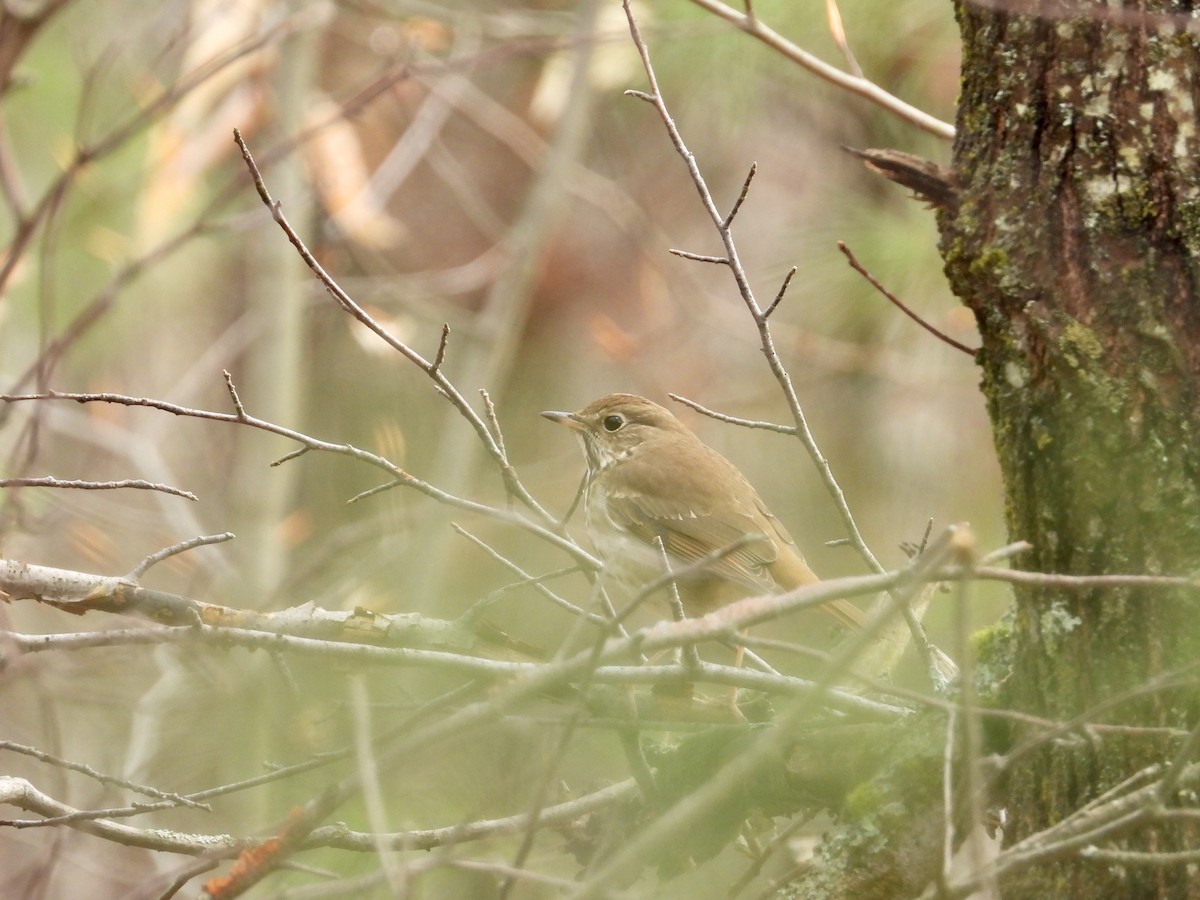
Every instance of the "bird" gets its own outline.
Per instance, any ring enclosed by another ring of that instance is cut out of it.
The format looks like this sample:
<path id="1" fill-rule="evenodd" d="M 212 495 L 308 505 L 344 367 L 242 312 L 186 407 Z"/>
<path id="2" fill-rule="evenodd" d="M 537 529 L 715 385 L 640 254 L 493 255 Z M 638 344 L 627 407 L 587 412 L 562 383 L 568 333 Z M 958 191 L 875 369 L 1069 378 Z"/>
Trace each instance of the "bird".
<path id="1" fill-rule="evenodd" d="M 707 445 L 665 407 L 638 395 L 615 393 L 599 398 L 575 412 L 545 411 L 540 415 L 570 428 L 581 441 L 587 465 L 583 501 L 587 529 L 600 555 L 607 564 L 644 571 L 644 582 L 664 572 L 658 539 L 675 569 L 684 568 L 722 550 L 733 548 L 677 582 L 686 616 L 701 616 L 747 596 L 790 590 L 819 581 L 787 531 L 739 469 L 725 457 Z M 862 626 L 866 618 L 861 609 L 840 598 L 820 607 L 850 630 Z"/>

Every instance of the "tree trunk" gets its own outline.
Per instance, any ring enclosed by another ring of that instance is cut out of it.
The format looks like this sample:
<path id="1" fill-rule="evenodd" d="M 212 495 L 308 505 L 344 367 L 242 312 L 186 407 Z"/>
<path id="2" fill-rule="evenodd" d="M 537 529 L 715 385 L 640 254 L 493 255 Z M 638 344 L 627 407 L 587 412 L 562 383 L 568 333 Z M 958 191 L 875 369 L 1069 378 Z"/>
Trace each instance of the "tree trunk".
<path id="1" fill-rule="evenodd" d="M 953 289 L 975 313 L 983 339 L 979 359 L 1005 485 L 1010 535 L 1034 546 L 1016 562 L 1022 569 L 1069 574 L 1194 574 L 1200 562 L 1200 312 L 1197 253 L 1200 248 L 1200 146 L 1195 111 L 1200 95 L 1200 46 L 1181 30 L 1192 4 L 1030 6 L 1019 2 L 959 6 L 964 73 L 954 160 L 962 200 L 957 211 L 940 214 L 942 250 Z M 1180 744 L 1164 728 L 1191 729 L 1198 719 L 1195 686 L 1139 690 L 1157 676 L 1200 659 L 1195 596 L 1151 587 L 1072 591 L 1041 587 L 1018 590 L 1008 649 L 1013 670 L 998 694 L 1007 706 L 1054 719 L 1131 724 L 1164 729 L 1037 745 L 1033 752 L 1014 755 L 1006 786 L 1007 846 L 1045 828 L 1151 763 L 1169 764 Z M 1187 897 L 1190 883 L 1185 865 L 1125 866 L 1087 860 L 1074 850 L 1010 876 L 1002 885 L 1005 897 Z M 1160 823 L 1136 826 L 1096 844 L 1157 852 L 1196 847 L 1195 830 Z M 1017 728 L 1004 751 L 1035 733 Z"/>

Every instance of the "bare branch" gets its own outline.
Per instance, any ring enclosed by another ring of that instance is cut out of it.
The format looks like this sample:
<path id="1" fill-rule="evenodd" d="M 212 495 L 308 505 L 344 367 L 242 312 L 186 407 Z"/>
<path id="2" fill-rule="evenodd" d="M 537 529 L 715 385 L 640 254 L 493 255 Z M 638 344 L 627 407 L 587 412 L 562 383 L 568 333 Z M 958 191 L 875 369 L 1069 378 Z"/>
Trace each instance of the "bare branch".
<path id="1" fill-rule="evenodd" d="M 444 361 L 450 332 L 450 324 L 444 323 L 442 327 L 441 337 L 439 343 L 434 359 L 430 367 L 430 374 L 436 374 Z"/>
<path id="2" fill-rule="evenodd" d="M 906 315 L 923 328 L 938 339 L 973 358 L 977 356 L 979 351 L 970 348 L 945 334 L 927 322 L 901 301 L 875 278 L 857 259 L 844 242 L 838 240 L 837 247 L 846 257 L 851 267 L 863 277 L 885 297 Z"/>
<path id="3" fill-rule="evenodd" d="M 42 477 L 16 478 L 0 479 L 0 488 L 11 487 L 42 487 L 68 489 L 97 490 L 136 489 L 156 491 L 182 497 L 194 501 L 199 499 L 194 493 L 179 488 L 138 479 L 99 482 L 91 481 L 58 479 L 52 475 Z"/>
<path id="4" fill-rule="evenodd" d="M 1147 587 L 1200 589 L 1200 578 L 1181 576 L 1161 576 L 1126 574 L 1092 575 L 1071 575 L 1031 572 L 1013 569 L 1004 569 L 980 566 L 967 573 L 957 568 L 947 569 L 938 575 L 941 580 L 953 580 L 965 577 L 1060 589 L 1085 590 L 1104 587 Z"/>
<path id="5" fill-rule="evenodd" d="M 722 222 L 721 228 L 729 228 L 748 195 L 750 185 L 757 171 L 757 162 L 751 164 L 750 168 L 742 186 L 740 193 L 729 213 Z"/>
<path id="6" fill-rule="evenodd" d="M 979 562 L 980 567 L 985 567 L 997 562 L 999 562 L 1019 554 L 1034 549 L 1032 545 L 1026 541 L 1018 541 L 1013 543 L 989 552 L 982 557 Z"/>
<path id="7" fill-rule="evenodd" d="M 341 308 L 366 327 L 389 346 L 425 372 L 433 381 L 435 386 L 471 425 L 488 453 L 496 463 L 507 490 L 546 524 L 555 525 L 553 517 L 541 507 L 520 481 L 500 446 L 489 432 L 487 425 L 439 368 L 440 360 L 429 361 L 408 345 L 390 333 L 348 294 L 319 263 L 284 215 L 280 203 L 271 197 L 261 173 L 239 131 L 235 128 L 234 137 L 260 197 L 301 258 Z M 439 352 L 444 354 L 448 330 L 444 327 Z"/>
<path id="8" fill-rule="evenodd" d="M 168 84 L 157 96 L 137 105 L 137 110 L 91 144 L 77 146 L 57 177 L 19 223 L 9 245 L 0 257 L 0 292 L 4 292 L 13 273 L 41 225 L 58 210 L 79 176 L 85 169 L 118 150 L 131 139 L 151 126 L 189 94 L 226 70 L 229 66 L 297 29 L 304 24 L 304 13 L 281 18 L 249 39 L 224 50 Z M 64 0 L 54 0 L 53 7 L 57 8 Z"/>
<path id="9" fill-rule="evenodd" d="M 557 605 L 577 616 L 584 618 L 593 624 L 606 627 L 610 624 L 606 618 L 582 609 L 549 589 L 541 582 L 548 577 L 555 577 L 563 573 L 556 572 L 548 576 L 532 576 L 507 557 L 497 551 L 481 539 L 456 523 L 452 523 L 451 527 L 486 553 L 493 559 L 501 563 L 521 579 L 521 584 L 532 586 Z"/>
<path id="10" fill-rule="evenodd" d="M 988 858 L 979 826 L 985 821 L 985 801 L 983 763 L 983 734 L 976 685 L 975 654 L 971 643 L 969 593 L 972 582 L 964 578 L 957 586 L 954 607 L 954 643 L 955 655 L 961 666 L 961 674 L 957 681 L 958 697 L 964 722 L 964 757 L 959 770 L 962 774 L 962 792 L 968 817 L 965 832 L 965 844 L 974 871 L 986 872 Z M 968 571 L 973 567 L 976 555 L 973 541 L 968 542 L 963 535 L 957 535 L 952 547 L 956 562 Z M 992 876 L 983 878 L 980 892 L 981 900 L 1000 900 L 1000 893 L 996 878 Z M 946 832 L 953 831 L 953 809 L 946 809 Z M 933 667 L 933 662 L 927 659 L 927 666 Z"/>
<path id="11" fill-rule="evenodd" d="M 519 832 L 532 822 L 541 827 L 565 824 L 589 813 L 637 797 L 637 787 L 632 778 L 577 798 L 543 808 L 533 817 L 526 813 L 497 819 L 479 821 L 420 831 L 379 834 L 352 831 L 341 824 L 310 829 L 299 843 L 307 849 L 324 847 L 363 852 L 377 852 L 381 846 L 394 850 L 429 849 L 477 841 Z M 76 829 L 123 845 L 195 856 L 210 856 L 215 859 L 231 857 L 240 851 L 258 844 L 261 839 L 237 838 L 228 835 L 190 834 L 162 829 L 144 829 L 102 820 L 96 821 L 81 817 L 82 811 L 55 800 L 24 779 L 0 776 L 0 802 L 66 822 Z"/>
<path id="12" fill-rule="evenodd" d="M 1130 726 L 1094 721 L 1104 716 L 1105 707 L 1089 709 L 1074 721 L 1053 720 L 1018 711 L 985 705 L 974 710 L 980 716 L 1017 723 L 1040 730 L 1039 742 L 1056 739 L 1062 735 L 1085 730 L 1097 735 L 1153 735 L 1166 738 L 1186 738 L 1189 732 L 1175 728 Z M 864 687 L 884 696 L 890 696 L 913 706 L 939 710 L 948 715 L 960 713 L 963 709 L 961 702 L 879 680 L 854 670 L 846 673 Z M 833 657 L 827 652 L 803 645 L 775 639 L 741 635 L 738 640 L 746 645 L 791 653 L 831 666 Z M 1180 685 L 1179 681 L 1173 680 L 1169 683 L 1156 684 L 1157 689 L 1170 690 Z"/>
<path id="13" fill-rule="evenodd" d="M 0 749 L 34 758 L 45 763 L 85 775 L 102 784 L 114 785 L 156 799 L 169 801 L 174 805 L 209 810 L 211 806 L 179 794 L 160 790 L 151 786 L 140 784 L 100 772 L 88 765 L 64 759 L 36 748 L 5 740 L 0 740 Z"/>
<path id="14" fill-rule="evenodd" d="M 190 408 L 160 400 L 110 393 L 80 393 L 48 391 L 34 394 L 0 395 L 0 401 L 9 403 L 52 400 L 85 403 L 97 402 L 155 409 L 175 415 L 248 426 L 291 439 L 307 449 L 348 456 L 389 473 L 395 481 L 384 487 L 399 485 L 412 488 L 446 505 L 467 510 L 516 525 L 560 548 L 589 568 L 599 568 L 599 562 L 576 544 L 559 533 L 515 513 L 450 494 L 408 473 L 381 456 L 348 444 L 327 442 L 288 428 L 245 414 L 241 415 Z M 562 527 L 547 514 L 548 521 L 556 528 Z M 493 446 L 497 446 L 489 434 L 488 440 Z M 385 488 L 375 488 L 369 494 Z M 293 458 L 296 453 L 283 458 Z"/>
<path id="15" fill-rule="evenodd" d="M 148 556 L 136 565 L 126 577 L 128 580 L 136 582 L 147 571 L 154 565 L 172 556 L 203 546 L 221 543 L 234 539 L 235 535 L 231 532 L 225 532 L 220 534 L 196 537 L 166 548 Z"/>
<path id="16" fill-rule="evenodd" d="M 957 212 L 960 202 L 958 180 L 954 171 L 926 159 L 894 149 L 876 148 L 861 150 L 843 145 L 844 150 L 862 160 L 868 170 L 912 191 L 914 196 L 935 209 Z"/>
<path id="17" fill-rule="evenodd" d="M 633 779 L 627 779 L 583 796 L 541 809 L 535 817 L 526 813 L 495 819 L 458 824 L 443 828 L 403 832 L 381 835 L 352 831 L 340 825 L 315 829 L 309 839 L 308 846 L 325 846 L 340 849 L 374 852 L 381 841 L 391 850 L 427 850 L 517 833 L 527 829 L 532 822 L 541 827 L 570 822 L 598 809 L 633 799 L 638 795 L 638 788 Z"/>
<path id="18" fill-rule="evenodd" d="M 0 632 L 20 652 L 78 651 L 95 647 L 192 643 L 259 648 L 374 666 L 420 666 L 459 672 L 489 679 L 521 674 L 520 683 L 533 691 L 586 675 L 597 682 L 629 684 L 696 676 L 693 680 L 790 693 L 828 690 L 801 679 L 708 664 L 684 668 L 607 665 L 636 655 L 723 638 L 743 628 L 827 603 L 832 599 L 873 593 L 911 578 L 920 568 L 912 567 L 883 576 L 873 575 L 828 580 L 784 594 L 748 598 L 701 617 L 661 624 L 606 641 L 598 652 L 590 651 L 550 664 L 466 655 L 461 651 L 480 650 L 480 641 L 460 624 L 417 614 L 365 614 L 363 610 L 329 611 L 306 605 L 271 613 L 234 609 L 141 588 L 119 580 L 0 561 L 0 588 L 14 599 L 34 598 L 79 613 L 93 610 L 146 615 L 177 626 L 41 635 Z M 847 696 L 830 702 L 863 710 L 881 710 L 886 707 L 872 701 Z M 688 575 L 688 569 L 678 569 L 660 581 Z M 419 647 L 450 647 L 454 649 L 423 649 Z"/>
<path id="19" fill-rule="evenodd" d="M 504 442 L 503 433 L 497 415 L 495 406 L 487 390 L 480 387 L 479 392 L 484 404 L 484 408 L 487 421 L 499 446 L 506 455 L 507 453 Z"/>
<path id="20" fill-rule="evenodd" d="M 726 265 L 730 265 L 730 260 L 725 257 L 712 256 L 697 254 L 681 250 L 669 248 L 668 252 L 679 257 L 695 261 L 713 264 Z"/>
<path id="21" fill-rule="evenodd" d="M 1162 809 L 1157 796 L 1157 783 L 1151 783 L 1137 790 L 1111 798 L 1100 804 L 1086 806 L 1066 819 L 1003 850 L 990 865 L 951 882 L 937 891 L 927 890 L 922 898 L 965 898 L 993 879 L 999 879 L 1007 873 L 1025 868 L 1043 860 L 1084 853 L 1101 841 L 1116 838 L 1140 826 L 1144 826 L 1166 817 L 1167 811 Z M 1180 787 L 1200 785 L 1200 764 L 1190 764 L 1181 774 Z"/>
<path id="22" fill-rule="evenodd" d="M 239 396 L 231 374 L 228 370 L 223 370 L 222 374 L 228 391 L 236 412 L 238 420 L 244 421 L 248 418 L 245 409 Z"/>
<path id="23" fill-rule="evenodd" d="M 954 127 L 899 99 L 865 78 L 844 72 L 802 49 L 774 31 L 751 13 L 742 13 L 718 0 L 690 0 L 696 5 L 724 19 L 824 80 L 864 98 L 896 116 L 927 132 L 945 140 L 952 140 L 955 134 Z"/>
<path id="24" fill-rule="evenodd" d="M 697 412 L 721 422 L 754 429 L 763 429 L 783 434 L 792 435 L 797 434 L 794 426 L 783 425 L 761 420 L 751 420 L 718 412 L 695 401 L 674 393 L 667 394 L 672 400 L 681 403 Z"/>
<path id="25" fill-rule="evenodd" d="M 251 841 L 226 835 L 191 835 L 164 829 L 143 829 L 105 820 L 93 820 L 78 817 L 82 811 L 57 801 L 38 790 L 26 779 L 0 775 L 0 803 L 12 806 L 47 817 L 63 818 L 75 829 L 127 846 L 190 855 L 211 854 L 215 856 L 231 856 L 243 847 L 250 845 Z"/>
<path id="26" fill-rule="evenodd" d="M 764 311 L 763 316 L 764 320 L 770 317 L 782 301 L 791 281 L 798 271 L 798 267 L 792 265 L 774 299 Z"/>
<path id="27" fill-rule="evenodd" d="M 292 460 L 300 457 L 307 453 L 311 448 L 307 446 L 302 446 L 269 463 L 270 467 L 276 467 Z"/>
<path id="28" fill-rule="evenodd" d="M 687 616 L 684 610 L 678 587 L 678 575 L 673 571 L 670 559 L 667 553 L 665 543 L 660 535 L 655 535 L 654 544 L 659 552 L 660 561 L 664 570 L 663 577 L 666 581 L 666 586 L 668 593 L 668 600 L 674 621 L 678 622 L 685 621 Z M 690 670 L 698 668 L 701 662 L 698 652 L 694 643 L 687 643 L 682 646 L 684 665 Z M 648 596 L 649 590 L 644 589 L 644 593 Z"/>
<path id="29" fill-rule="evenodd" d="M 1101 848 L 1093 846 L 1086 846 L 1079 851 L 1081 858 L 1120 865 L 1163 866 L 1174 866 L 1200 862 L 1200 850 L 1145 852 Z"/>
<path id="30" fill-rule="evenodd" d="M 947 717 L 942 766 L 943 837 L 942 842 L 942 877 L 944 881 L 951 879 L 954 849 L 955 819 L 953 778 L 955 757 L 954 740 L 957 727 L 958 707 L 951 709 Z"/>

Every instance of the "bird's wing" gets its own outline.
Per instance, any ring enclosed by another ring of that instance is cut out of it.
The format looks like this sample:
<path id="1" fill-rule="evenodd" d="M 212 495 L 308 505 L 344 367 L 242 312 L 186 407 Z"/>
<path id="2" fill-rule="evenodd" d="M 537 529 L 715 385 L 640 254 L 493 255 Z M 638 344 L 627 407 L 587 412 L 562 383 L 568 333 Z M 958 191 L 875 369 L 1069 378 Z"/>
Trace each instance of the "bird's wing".
<path id="1" fill-rule="evenodd" d="M 718 576 L 764 590 L 772 588 L 774 583 L 767 568 L 779 555 L 773 539 L 791 540 L 776 521 L 754 516 L 754 510 L 725 506 L 719 515 L 686 499 L 698 495 L 691 491 L 680 491 L 684 498 L 666 497 L 656 486 L 658 480 L 635 459 L 623 464 L 621 487 L 609 482 L 606 486 L 606 514 L 615 526 L 650 544 L 660 536 L 668 553 L 683 564 L 693 563 L 711 553 L 757 535 L 763 538 L 744 544 L 710 565 L 709 570 Z M 751 488 L 749 496 L 761 504 Z"/>

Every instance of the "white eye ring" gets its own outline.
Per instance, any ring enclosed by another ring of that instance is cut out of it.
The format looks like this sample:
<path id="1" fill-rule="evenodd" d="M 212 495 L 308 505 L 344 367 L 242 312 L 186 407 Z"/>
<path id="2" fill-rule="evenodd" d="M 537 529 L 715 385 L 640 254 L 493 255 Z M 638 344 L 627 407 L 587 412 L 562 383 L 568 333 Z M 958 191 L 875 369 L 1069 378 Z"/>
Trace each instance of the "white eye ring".
<path id="1" fill-rule="evenodd" d="M 621 416 L 617 414 L 610 414 L 604 418 L 602 424 L 604 429 L 609 432 L 614 432 L 619 430 L 625 423 L 625 419 Z"/>

